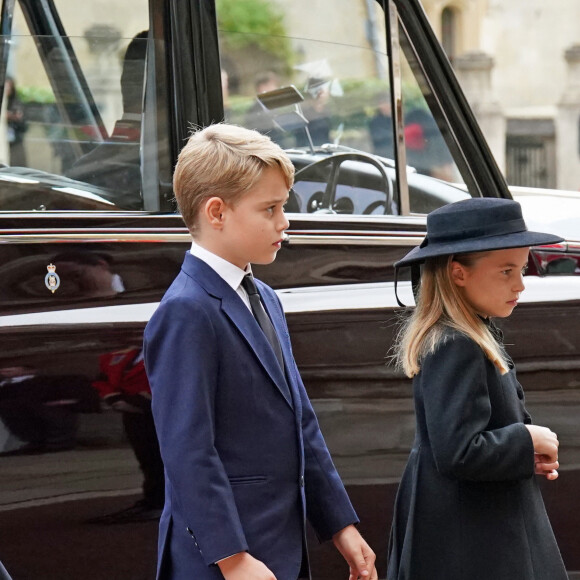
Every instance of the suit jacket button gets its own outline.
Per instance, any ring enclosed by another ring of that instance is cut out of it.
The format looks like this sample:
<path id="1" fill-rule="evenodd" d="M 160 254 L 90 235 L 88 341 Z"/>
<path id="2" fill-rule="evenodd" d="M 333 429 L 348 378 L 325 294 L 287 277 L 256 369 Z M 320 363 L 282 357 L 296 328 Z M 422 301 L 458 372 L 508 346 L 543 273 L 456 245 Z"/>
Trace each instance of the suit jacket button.
<path id="1" fill-rule="evenodd" d="M 304 476 L 300 476 L 299 481 L 300 486 L 303 487 L 304 487 L 305 483 L 304 478 Z"/>

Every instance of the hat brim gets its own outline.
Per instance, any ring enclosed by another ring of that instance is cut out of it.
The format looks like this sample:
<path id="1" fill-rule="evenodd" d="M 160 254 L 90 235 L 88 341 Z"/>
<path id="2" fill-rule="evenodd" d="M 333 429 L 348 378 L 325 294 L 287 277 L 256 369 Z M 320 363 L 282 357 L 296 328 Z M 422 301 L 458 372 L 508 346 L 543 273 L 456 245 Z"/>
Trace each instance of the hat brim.
<path id="1" fill-rule="evenodd" d="M 557 243 L 564 241 L 561 237 L 551 234 L 527 231 L 467 240 L 428 244 L 423 247 L 419 246 L 414 248 L 403 258 L 394 264 L 395 268 L 423 262 L 427 259 L 440 256 L 505 249 L 533 246 Z"/>

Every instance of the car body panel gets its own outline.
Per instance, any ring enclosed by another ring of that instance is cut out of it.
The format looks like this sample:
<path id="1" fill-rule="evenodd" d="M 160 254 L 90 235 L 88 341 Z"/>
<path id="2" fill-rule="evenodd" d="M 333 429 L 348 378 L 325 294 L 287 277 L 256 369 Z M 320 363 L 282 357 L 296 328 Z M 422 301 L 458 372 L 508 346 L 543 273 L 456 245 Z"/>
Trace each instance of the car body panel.
<path id="1" fill-rule="evenodd" d="M 403 94 L 390 93 L 395 118 L 395 161 L 364 148 L 366 134 L 349 117 L 363 115 L 368 93 L 356 91 L 364 82 L 344 76 L 346 112 L 344 136 L 312 148 L 289 146 L 288 153 L 297 168 L 298 212 L 289 212 L 290 229 L 274 264 L 254 267 L 255 275 L 276 289 L 287 314 L 294 353 L 332 455 L 361 519 L 360 529 L 378 555 L 380 578 L 385 576 L 388 531 L 397 485 L 415 432 L 411 383 L 389 364 L 392 345 L 405 310 L 396 303 L 394 263 L 424 239 L 427 211 L 468 196 L 513 197 L 521 202 L 529 227 L 563 233 L 565 243 L 532 250 L 526 291 L 511 318 L 501 323 L 534 419 L 553 428 L 561 436 L 562 478 L 544 487 L 546 502 L 568 570 L 580 570 L 578 506 L 579 462 L 580 276 L 574 274 L 580 254 L 580 216 L 576 194 L 509 189 L 495 163 L 447 61 L 416 0 L 372 3 L 376 25 L 384 37 L 372 51 L 355 46 L 355 24 L 361 24 L 358 2 L 320 2 L 320 11 L 348 21 L 352 41 L 336 43 L 334 26 L 308 28 L 304 18 L 293 21 L 291 32 L 311 54 L 327 57 L 329 67 L 372 53 L 376 70 L 387 63 L 389 71 L 362 79 L 371 91 L 404 81 Z M 249 102 L 234 102 L 229 112 L 219 70 L 237 55 L 227 49 L 228 34 L 239 35 L 216 22 L 215 2 L 150 0 L 149 33 L 140 43 L 149 82 L 140 87 L 143 104 L 140 132 L 129 147 L 141 165 L 139 210 L 130 210 L 119 183 L 107 187 L 42 169 L 2 167 L 0 173 L 0 368 L 31 367 L 53 380 L 77 386 L 99 378 L 99 356 L 141 344 L 144 327 L 181 266 L 192 239 L 173 203 L 171 169 L 192 125 L 207 125 Z M 153 578 L 155 561 L 156 521 L 108 527 L 85 524 L 91 516 L 120 508 L 139 497 L 142 478 L 118 416 L 110 407 L 61 399 L 63 424 L 52 418 L 53 431 L 70 421 L 76 438 L 72 449 L 30 455 L 17 453 L 25 444 L 0 424 L 0 536 L 0 557 L 16 578 Z M 3 25 L 8 26 L 11 5 L 20 6 L 32 33 L 18 42 L 37 46 L 65 121 L 52 123 L 67 130 L 55 142 L 84 155 L 112 142 L 110 126 L 100 110 L 74 37 L 49 38 L 65 24 L 50 20 L 65 4 L 22 0 L 4 5 Z M 401 163 L 405 149 L 401 99 L 431 111 L 464 184 L 444 181 L 422 172 L 420 165 Z M 311 533 L 309 544 L 315 579 L 334 580 L 347 574 L 344 563 L 332 545 L 319 546 Z M 409 308 L 414 303 L 407 270 L 402 270 L 397 295 Z M 74 85 L 81 111 L 64 98 L 67 94 L 57 71 Z M 71 66 L 54 69 L 53 49 Z M 7 62 L 9 41 L 0 46 L 0 62 Z M 33 126 L 37 141 L 44 139 L 45 125 Z M 248 85 L 250 73 L 243 71 L 237 81 Z M 49 284 L 50 273 L 58 275 L 58 287 Z M 264 66 L 261 53 L 248 61 Z M 65 155 L 50 161 L 65 166 Z"/>

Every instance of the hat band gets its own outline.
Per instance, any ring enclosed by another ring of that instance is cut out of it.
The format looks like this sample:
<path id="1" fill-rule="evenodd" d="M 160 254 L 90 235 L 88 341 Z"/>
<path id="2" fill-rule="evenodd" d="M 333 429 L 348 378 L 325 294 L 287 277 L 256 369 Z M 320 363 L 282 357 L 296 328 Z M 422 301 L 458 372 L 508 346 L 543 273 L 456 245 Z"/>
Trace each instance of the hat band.
<path id="1" fill-rule="evenodd" d="M 439 235 L 435 234 L 428 234 L 431 243 L 438 243 L 460 241 L 466 241 L 476 238 L 481 238 L 525 232 L 527 228 L 523 219 L 519 218 L 512 220 L 504 221 L 494 224 L 487 224 L 483 226 L 469 229 L 464 228 L 453 230 L 448 230 Z"/>

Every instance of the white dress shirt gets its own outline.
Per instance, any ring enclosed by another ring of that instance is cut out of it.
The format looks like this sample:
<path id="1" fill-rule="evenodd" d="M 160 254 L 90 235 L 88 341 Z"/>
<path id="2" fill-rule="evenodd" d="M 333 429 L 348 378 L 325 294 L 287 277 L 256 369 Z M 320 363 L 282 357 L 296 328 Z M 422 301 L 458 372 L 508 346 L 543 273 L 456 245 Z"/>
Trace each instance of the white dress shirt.
<path id="1" fill-rule="evenodd" d="M 245 270 L 241 269 L 230 262 L 204 248 L 193 241 L 190 251 L 191 254 L 204 262 L 214 270 L 240 297 L 251 312 L 250 302 L 246 292 L 241 283 L 245 275 L 252 272 L 249 263 Z"/>

